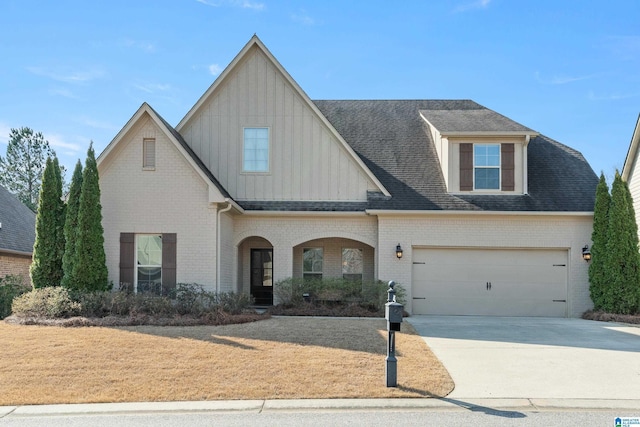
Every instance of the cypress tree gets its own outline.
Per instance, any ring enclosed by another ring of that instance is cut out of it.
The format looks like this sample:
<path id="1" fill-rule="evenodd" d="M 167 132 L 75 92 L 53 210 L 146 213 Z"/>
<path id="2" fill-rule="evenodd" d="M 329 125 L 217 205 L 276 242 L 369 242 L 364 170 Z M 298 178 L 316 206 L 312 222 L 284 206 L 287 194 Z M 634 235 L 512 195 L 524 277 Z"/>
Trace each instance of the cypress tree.
<path id="1" fill-rule="evenodd" d="M 607 242 L 607 232 L 609 224 L 609 211 L 611 200 L 608 185 L 602 172 L 600 178 L 596 191 L 596 196 L 595 200 L 591 252 L 592 260 L 589 266 L 589 273 L 590 293 L 594 306 L 595 310 L 604 310 L 604 295 L 607 284 L 606 270 Z"/>
<path id="2" fill-rule="evenodd" d="M 63 259 L 65 248 L 65 244 L 64 227 L 66 219 L 66 205 L 63 199 L 63 183 L 62 172 L 63 168 L 60 167 L 57 156 L 54 153 L 53 162 L 53 168 L 56 181 L 56 192 L 58 204 L 55 233 L 56 233 L 56 262 L 59 267 L 59 271 L 57 283 L 61 284 L 64 274 L 62 266 Z"/>
<path id="3" fill-rule="evenodd" d="M 101 223 L 102 217 L 101 210 L 99 180 L 94 151 L 91 144 L 88 151 L 83 174 L 78 213 L 78 223 L 76 240 L 75 261 L 73 268 L 73 276 L 77 289 L 91 291 L 109 290 L 104 244 L 103 228 Z"/>
<path id="4" fill-rule="evenodd" d="M 33 261 L 29 271 L 34 288 L 39 288 L 59 285 L 62 277 L 62 252 L 60 248 L 61 228 L 61 221 L 63 204 L 61 198 L 62 193 L 61 180 L 56 174 L 57 167 L 53 159 L 49 156 L 44 170 L 38 203 L 36 219 L 36 238 L 33 253 Z"/>
<path id="5" fill-rule="evenodd" d="M 604 293 L 604 309 L 609 312 L 621 314 L 631 314 L 636 312 L 638 308 L 638 287 L 640 283 L 640 255 L 638 251 L 638 245 L 637 226 L 631 224 L 635 216 L 631 214 L 633 208 L 630 204 L 631 196 L 628 191 L 628 187 L 623 181 L 617 170 L 611 192 L 611 201 L 609 217 L 608 239 L 606 247 L 607 251 L 606 273 L 609 279 L 609 284 Z"/>
<path id="6" fill-rule="evenodd" d="M 66 216 L 64 226 L 65 246 L 65 250 L 63 258 L 63 276 L 62 285 L 68 288 L 76 288 L 76 282 L 73 277 L 73 270 L 76 260 L 76 241 L 78 225 L 78 215 L 82 185 L 82 164 L 78 159 L 73 175 L 70 187 L 66 210 Z"/>

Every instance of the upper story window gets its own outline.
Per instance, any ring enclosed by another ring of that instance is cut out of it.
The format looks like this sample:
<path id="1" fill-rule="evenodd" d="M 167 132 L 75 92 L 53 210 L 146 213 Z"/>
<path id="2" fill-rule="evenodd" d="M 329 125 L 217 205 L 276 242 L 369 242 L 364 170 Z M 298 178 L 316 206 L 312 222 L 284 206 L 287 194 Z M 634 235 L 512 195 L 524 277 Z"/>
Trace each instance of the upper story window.
<path id="1" fill-rule="evenodd" d="M 244 128 L 243 162 L 243 172 L 269 172 L 269 128 L 263 127 Z"/>
<path id="2" fill-rule="evenodd" d="M 474 189 L 479 190 L 496 190 L 500 189 L 500 144 L 474 144 Z"/>
<path id="3" fill-rule="evenodd" d="M 144 138 L 143 141 L 143 166 L 142 164 L 144 170 L 155 170 L 156 162 L 156 146 L 155 142 L 156 142 L 154 138 Z"/>
<path id="4" fill-rule="evenodd" d="M 488 190 L 499 191 L 515 191 L 515 152 L 513 143 L 496 143 L 492 144 L 482 143 L 460 143 L 460 191 L 484 191 Z"/>

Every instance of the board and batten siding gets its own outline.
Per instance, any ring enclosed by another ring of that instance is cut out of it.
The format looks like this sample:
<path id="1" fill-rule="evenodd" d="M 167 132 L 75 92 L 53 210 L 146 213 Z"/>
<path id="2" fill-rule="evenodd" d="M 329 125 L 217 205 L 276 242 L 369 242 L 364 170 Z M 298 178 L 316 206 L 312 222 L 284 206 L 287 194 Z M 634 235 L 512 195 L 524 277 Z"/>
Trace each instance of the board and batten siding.
<path id="1" fill-rule="evenodd" d="M 259 48 L 254 47 L 214 91 L 208 101 L 204 103 L 191 119 L 178 129 L 193 150 L 235 200 L 314 201 L 365 201 L 367 190 L 376 190 L 376 186 L 296 89 Z M 245 127 L 269 127 L 270 148 L 269 173 L 243 173 L 243 131 Z"/>

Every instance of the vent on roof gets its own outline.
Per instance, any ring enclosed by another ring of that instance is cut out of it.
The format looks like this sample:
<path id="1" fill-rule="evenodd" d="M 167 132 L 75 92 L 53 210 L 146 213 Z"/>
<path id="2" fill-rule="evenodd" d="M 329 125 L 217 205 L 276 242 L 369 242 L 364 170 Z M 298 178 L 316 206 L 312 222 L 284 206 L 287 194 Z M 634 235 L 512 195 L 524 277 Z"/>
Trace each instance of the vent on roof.
<path id="1" fill-rule="evenodd" d="M 155 164 L 155 138 L 144 138 L 143 141 L 143 169 L 148 170 L 154 170 L 156 165 Z"/>

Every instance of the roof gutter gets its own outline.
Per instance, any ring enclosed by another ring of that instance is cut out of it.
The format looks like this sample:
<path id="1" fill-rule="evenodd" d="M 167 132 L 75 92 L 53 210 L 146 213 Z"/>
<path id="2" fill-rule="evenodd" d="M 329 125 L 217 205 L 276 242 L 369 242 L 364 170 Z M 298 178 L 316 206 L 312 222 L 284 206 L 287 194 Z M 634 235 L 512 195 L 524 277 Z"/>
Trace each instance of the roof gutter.
<path id="1" fill-rule="evenodd" d="M 6 254 L 23 256 L 28 257 L 32 257 L 32 252 L 18 251 L 17 250 L 5 249 L 0 248 L 0 254 Z"/>
<path id="2" fill-rule="evenodd" d="M 475 216 L 479 215 L 486 216 L 568 216 L 577 216 L 592 217 L 594 213 L 591 211 L 485 211 L 477 210 L 473 211 L 449 210 L 366 210 L 367 215 L 386 216 L 435 216 L 458 215 L 466 215 Z"/>

